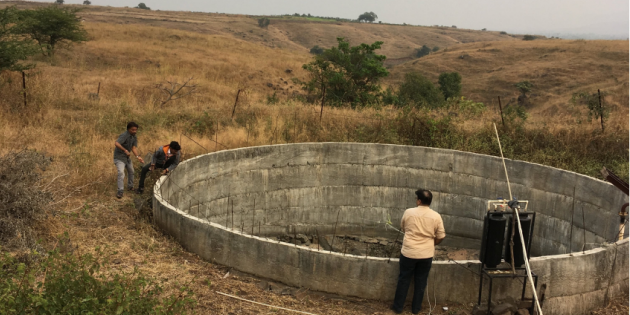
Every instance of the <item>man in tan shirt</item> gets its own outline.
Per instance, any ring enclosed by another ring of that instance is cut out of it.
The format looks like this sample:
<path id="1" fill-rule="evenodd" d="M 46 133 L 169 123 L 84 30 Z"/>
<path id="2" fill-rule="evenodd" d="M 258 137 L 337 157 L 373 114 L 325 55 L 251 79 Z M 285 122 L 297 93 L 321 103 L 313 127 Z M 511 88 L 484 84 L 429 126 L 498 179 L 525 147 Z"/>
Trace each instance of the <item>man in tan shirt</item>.
<path id="1" fill-rule="evenodd" d="M 415 192 L 417 196 L 417 203 L 418 207 L 407 209 L 404 213 L 401 222 L 401 231 L 405 233 L 399 261 L 400 266 L 400 270 L 394 302 L 391 308 L 394 312 L 398 314 L 402 313 L 408 290 L 413 276 L 415 286 L 412 303 L 412 313 L 417 314 L 420 312 L 424 294 L 434 254 L 435 245 L 438 245 L 445 237 L 445 231 L 442 219 L 440 215 L 429 207 L 432 201 L 432 194 L 429 190 L 420 189 Z"/>

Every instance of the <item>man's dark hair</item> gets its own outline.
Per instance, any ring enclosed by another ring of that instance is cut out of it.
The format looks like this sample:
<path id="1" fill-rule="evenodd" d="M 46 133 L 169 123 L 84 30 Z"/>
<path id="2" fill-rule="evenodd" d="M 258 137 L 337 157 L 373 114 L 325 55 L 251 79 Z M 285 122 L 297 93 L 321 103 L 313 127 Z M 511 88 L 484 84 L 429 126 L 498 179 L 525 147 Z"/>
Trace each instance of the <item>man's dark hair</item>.
<path id="1" fill-rule="evenodd" d="M 134 122 L 129 122 L 127 125 L 127 130 L 128 130 L 134 127 L 139 128 L 139 125 Z"/>
<path id="2" fill-rule="evenodd" d="M 181 150 L 181 148 L 178 142 L 174 141 L 172 141 L 169 145 L 170 148 L 174 150 L 178 150 L 177 151 Z"/>
<path id="3" fill-rule="evenodd" d="M 432 200 L 432 194 L 429 190 L 421 189 L 420 189 L 415 192 L 415 193 L 417 196 L 418 200 L 420 200 L 421 201 L 423 205 L 429 206 L 431 204 Z"/>

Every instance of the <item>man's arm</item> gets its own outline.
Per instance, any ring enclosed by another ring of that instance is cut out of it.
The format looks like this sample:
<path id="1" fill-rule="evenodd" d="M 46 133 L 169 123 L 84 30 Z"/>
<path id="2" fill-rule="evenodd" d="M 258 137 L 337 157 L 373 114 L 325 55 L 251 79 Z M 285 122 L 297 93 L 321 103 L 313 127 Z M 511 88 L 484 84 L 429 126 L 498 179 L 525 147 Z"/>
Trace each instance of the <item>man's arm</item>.
<path id="1" fill-rule="evenodd" d="M 175 160 L 168 168 L 168 172 L 170 172 L 175 169 L 178 165 L 180 161 L 181 151 L 178 151 L 177 155 L 176 156 Z"/>
<path id="2" fill-rule="evenodd" d="M 130 156 L 131 153 L 127 150 L 117 141 L 116 140 L 115 145 L 116 147 L 122 151 L 128 156 Z"/>
<path id="3" fill-rule="evenodd" d="M 137 159 L 142 163 L 144 163 L 144 160 L 140 156 L 139 154 L 136 146 L 134 146 L 133 145 L 132 150 Z"/>
<path id="4" fill-rule="evenodd" d="M 444 239 L 446 237 L 445 230 L 441 216 L 439 220 L 437 223 L 436 227 L 436 231 L 434 241 L 434 245 L 437 245 L 441 243 Z"/>

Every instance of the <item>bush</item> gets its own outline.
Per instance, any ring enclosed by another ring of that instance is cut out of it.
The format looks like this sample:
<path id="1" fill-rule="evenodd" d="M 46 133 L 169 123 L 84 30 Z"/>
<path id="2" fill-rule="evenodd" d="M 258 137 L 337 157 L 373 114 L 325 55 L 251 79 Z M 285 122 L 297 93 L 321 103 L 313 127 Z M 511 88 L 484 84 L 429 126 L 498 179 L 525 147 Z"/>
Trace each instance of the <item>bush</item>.
<path id="1" fill-rule="evenodd" d="M 45 208 L 52 199 L 50 194 L 42 187 L 41 174 L 50 163 L 51 159 L 35 151 L 25 150 L 17 153 L 10 153 L 0 157 L 0 244 L 10 248 L 33 248 L 36 244 L 36 235 L 32 228 L 36 224 L 45 218 Z"/>
<path id="2" fill-rule="evenodd" d="M 524 80 L 526 81 L 522 81 L 515 84 L 516 88 L 521 92 L 521 94 L 525 95 L 525 94 L 530 92 L 533 85 L 531 82 Z"/>
<path id="3" fill-rule="evenodd" d="M 270 25 L 270 20 L 267 18 L 261 18 L 259 19 L 258 20 L 258 26 L 262 28 L 268 28 L 269 23 Z"/>
<path id="4" fill-rule="evenodd" d="M 446 72 L 440 74 L 438 81 L 441 91 L 445 99 L 459 97 L 461 93 L 462 83 L 461 85 L 462 76 L 457 72 L 452 72 L 450 73 Z"/>
<path id="5" fill-rule="evenodd" d="M 434 46 L 432 50 L 434 52 L 440 51 L 439 50 L 440 48 L 438 46 Z"/>
<path id="6" fill-rule="evenodd" d="M 455 25 L 450 26 L 453 28 L 457 28 L 457 26 Z"/>
<path id="7" fill-rule="evenodd" d="M 83 5 L 91 5 L 91 1 L 87 0 L 85 0 L 83 3 Z"/>
<path id="8" fill-rule="evenodd" d="M 431 50 L 427 45 L 423 45 L 421 48 L 416 50 L 416 58 L 420 58 L 425 56 L 429 54 L 430 54 Z"/>
<path id="9" fill-rule="evenodd" d="M 535 40 L 536 38 L 535 36 L 531 35 L 524 35 L 523 38 L 523 40 L 528 41 Z"/>
<path id="10" fill-rule="evenodd" d="M 404 80 L 399 89 L 398 98 L 402 104 L 412 105 L 416 107 L 421 107 L 436 108 L 441 106 L 444 101 L 444 97 L 440 90 L 434 86 L 434 84 L 420 73 L 407 73 Z"/>
<path id="11" fill-rule="evenodd" d="M 0 302 L 0 314 L 182 314 L 195 305 L 191 290 L 185 286 L 180 288 L 179 294 L 162 297 L 164 290 L 156 280 L 146 277 L 135 268 L 133 272 L 127 273 L 109 268 L 110 258 L 114 253 L 109 254 L 97 248 L 95 255 L 89 254 L 77 255 L 70 253 L 63 254 L 58 250 L 51 251 L 45 258 L 32 262 L 28 265 L 19 262 L 7 253 L 0 255 L 0 288 L 2 294 Z"/>
<path id="12" fill-rule="evenodd" d="M 317 45 L 315 45 L 315 46 L 311 48 L 309 52 L 312 54 L 317 55 L 319 55 L 323 53 L 324 52 L 324 48 L 322 48 Z"/>
<path id="13" fill-rule="evenodd" d="M 508 33 L 504 31 L 501 31 L 500 34 L 503 35 L 507 35 Z"/>
<path id="14" fill-rule="evenodd" d="M 480 30 L 482 31 L 486 31 L 488 29 L 484 28 L 482 29 Z"/>
<path id="15" fill-rule="evenodd" d="M 139 3 L 137 7 L 136 8 L 147 10 L 151 10 L 150 7 L 146 6 L 146 4 L 144 3 Z"/>

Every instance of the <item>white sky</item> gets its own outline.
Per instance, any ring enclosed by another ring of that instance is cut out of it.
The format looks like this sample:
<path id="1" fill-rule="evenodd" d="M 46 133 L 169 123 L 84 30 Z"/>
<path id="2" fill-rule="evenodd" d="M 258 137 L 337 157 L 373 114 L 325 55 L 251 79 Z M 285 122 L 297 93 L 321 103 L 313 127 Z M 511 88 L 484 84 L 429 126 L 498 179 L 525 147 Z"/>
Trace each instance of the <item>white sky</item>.
<path id="1" fill-rule="evenodd" d="M 422 25 L 456 25 L 460 28 L 481 29 L 522 33 L 550 34 L 554 33 L 575 34 L 588 34 L 627 39 L 629 31 L 629 0 L 519 0 L 332 0 L 189 0 L 179 1 L 167 0 L 91 0 L 93 5 L 127 6 L 134 7 L 141 1 L 145 2 L 151 9 L 249 14 L 256 15 L 270 15 L 300 13 L 309 13 L 313 15 L 349 18 L 355 19 L 363 12 L 374 11 L 383 22 Z M 66 0 L 66 3 L 80 3 L 84 0 Z"/>

